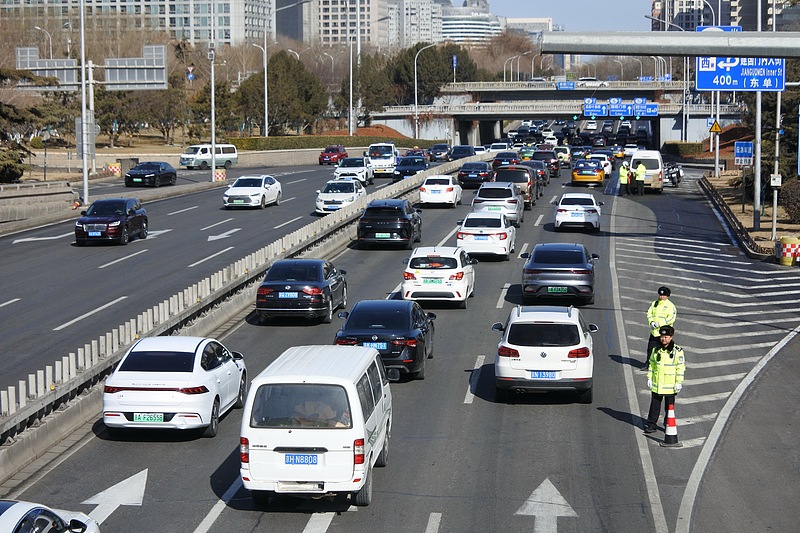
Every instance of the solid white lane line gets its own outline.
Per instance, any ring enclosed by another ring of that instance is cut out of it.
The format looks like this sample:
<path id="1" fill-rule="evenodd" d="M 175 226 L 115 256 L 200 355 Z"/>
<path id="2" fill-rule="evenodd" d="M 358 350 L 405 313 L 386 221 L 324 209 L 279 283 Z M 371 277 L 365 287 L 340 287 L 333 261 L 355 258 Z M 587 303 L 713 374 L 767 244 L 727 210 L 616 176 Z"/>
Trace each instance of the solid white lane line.
<path id="1" fill-rule="evenodd" d="M 437 245 L 438 246 L 444 246 L 445 244 L 459 229 L 460 228 L 456 227 L 441 240 Z"/>
<path id="2" fill-rule="evenodd" d="M 481 355 L 476 358 L 476 362 L 472 371 L 470 378 L 467 391 L 464 400 L 464 404 L 472 404 L 474 397 L 473 391 L 477 386 L 480 376 L 480 370 L 485 360 L 485 355 Z"/>
<path id="3" fill-rule="evenodd" d="M 189 265 L 187 266 L 190 268 L 198 265 L 204 263 L 204 262 L 222 254 L 235 248 L 231 246 L 220 251 L 196 262 Z"/>
<path id="4" fill-rule="evenodd" d="M 233 220 L 233 218 L 229 218 L 225 219 L 205 227 L 201 228 L 201 232 L 215 227 L 222 224 Z"/>
<path id="5" fill-rule="evenodd" d="M 281 201 L 282 203 L 289 202 L 294 200 L 298 197 L 292 197 L 284 199 L 282 197 Z"/>
<path id="6" fill-rule="evenodd" d="M 294 222 L 301 219 L 303 217 L 299 216 L 292 219 L 274 227 L 273 229 L 278 229 Z"/>
<path id="7" fill-rule="evenodd" d="M 123 296 L 114 300 L 76 318 L 57 327 L 52 330 L 55 331 L 59 331 L 77 322 L 104 310 L 109 307 L 113 305 L 126 299 L 128 296 Z"/>
<path id="8" fill-rule="evenodd" d="M 497 309 L 501 309 L 503 306 L 505 302 L 505 297 L 510 286 L 510 283 L 505 283 L 502 289 L 501 290 L 496 306 Z"/>
<path id="9" fill-rule="evenodd" d="M 286 182 L 286 185 L 289 185 L 304 182 L 302 181 L 307 181 L 307 178 L 301 178 L 303 179 L 293 180 L 295 181 Z"/>
<path id="10" fill-rule="evenodd" d="M 425 531 L 424 533 L 438 533 L 439 529 L 441 523 L 442 513 L 431 513 L 428 520 Z"/>
<path id="11" fill-rule="evenodd" d="M 134 257 L 140 254 L 144 253 L 148 251 L 148 249 L 144 249 L 129 255 L 110 262 L 102 265 L 98 266 L 98 269 L 102 269 L 107 267 Z"/>
<path id="12" fill-rule="evenodd" d="M 225 492 L 220 500 L 218 500 L 194 531 L 194 533 L 208 533 L 211 529 L 217 519 L 221 514 L 235 494 L 243 485 L 240 477 L 237 477 Z"/>
<path id="13" fill-rule="evenodd" d="M 21 298 L 14 298 L 14 299 L 1 303 L 0 304 L 0 308 L 14 303 L 21 300 L 19 299 Z"/>
<path id="14" fill-rule="evenodd" d="M 198 208 L 200 206 L 195 206 L 191 207 L 176 211 L 169 213 L 167 213 L 167 216 L 171 216 L 177 214 L 179 214 L 193 210 Z"/>

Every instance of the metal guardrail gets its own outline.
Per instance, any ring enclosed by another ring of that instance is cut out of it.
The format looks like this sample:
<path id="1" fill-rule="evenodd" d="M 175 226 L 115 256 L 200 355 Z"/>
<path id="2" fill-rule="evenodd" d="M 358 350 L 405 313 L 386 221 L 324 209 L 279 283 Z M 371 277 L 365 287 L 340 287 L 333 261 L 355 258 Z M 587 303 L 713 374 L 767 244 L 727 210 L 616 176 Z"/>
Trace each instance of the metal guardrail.
<path id="1" fill-rule="evenodd" d="M 28 428 L 38 425 L 44 417 L 64 406 L 107 376 L 132 343 L 141 337 L 171 334 L 212 310 L 222 302 L 260 279 L 276 259 L 293 256 L 313 247 L 356 221 L 367 204 L 373 199 L 401 197 L 416 189 L 428 175 L 452 172 L 468 161 L 486 160 L 487 156 L 476 156 L 470 158 L 443 164 L 383 188 L 338 211 L 329 214 L 256 251 L 183 290 L 81 347 L 33 374 L 0 392 L 0 443 L 13 444 L 16 436 Z"/>
<path id="2" fill-rule="evenodd" d="M 582 118 L 589 118 L 583 116 L 583 100 L 559 101 L 508 102 L 481 102 L 462 104 L 447 104 L 418 106 L 419 115 L 476 115 L 498 113 L 510 113 L 557 115 L 578 115 Z M 414 105 L 407 106 L 385 106 L 382 111 L 374 113 L 375 117 L 390 116 L 414 116 Z M 678 114 L 683 111 L 683 106 L 679 103 L 659 103 L 659 115 L 667 115 Z M 710 104 L 688 104 L 687 109 L 692 116 L 699 115 L 710 115 L 714 110 Z M 738 114 L 742 112 L 742 107 L 738 105 L 724 105 L 720 107 L 720 115 Z"/>
<path id="3" fill-rule="evenodd" d="M 442 88 L 442 92 L 448 94 L 463 92 L 487 91 L 496 92 L 535 89 L 541 89 L 552 90 L 557 88 L 558 81 L 521 81 L 495 82 L 464 82 L 448 83 Z M 562 80 L 573 83 L 576 89 L 584 88 L 591 89 L 599 88 L 613 90 L 625 89 L 636 90 L 656 90 L 661 91 L 668 90 L 681 91 L 686 87 L 682 81 L 662 81 L 642 82 L 638 81 L 572 80 Z"/>

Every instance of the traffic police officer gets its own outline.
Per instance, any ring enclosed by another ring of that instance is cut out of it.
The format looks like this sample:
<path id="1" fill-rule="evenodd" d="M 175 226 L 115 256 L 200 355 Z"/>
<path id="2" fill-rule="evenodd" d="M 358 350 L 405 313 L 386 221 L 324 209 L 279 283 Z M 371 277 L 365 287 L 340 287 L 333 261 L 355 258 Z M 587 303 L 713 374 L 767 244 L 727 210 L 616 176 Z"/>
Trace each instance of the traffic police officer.
<path id="1" fill-rule="evenodd" d="M 648 310 L 646 315 L 648 324 L 650 328 L 650 337 L 648 341 L 646 355 L 642 370 L 647 370 L 649 365 L 650 356 L 654 348 L 659 347 L 660 329 L 664 325 L 674 326 L 677 316 L 677 310 L 675 306 L 669 299 L 672 290 L 665 286 L 661 286 L 658 290 L 658 298 L 651 305 Z"/>
<path id="2" fill-rule="evenodd" d="M 629 163 L 625 160 L 619 170 L 619 195 L 623 196 L 630 193 L 629 184 L 630 174 Z"/>
<path id="3" fill-rule="evenodd" d="M 635 171 L 636 189 L 636 194 L 640 196 L 644 196 L 644 184 L 646 177 L 647 170 L 644 164 L 640 161 Z"/>
<path id="4" fill-rule="evenodd" d="M 661 326 L 660 331 L 660 346 L 654 349 L 650 359 L 650 364 L 647 376 L 647 384 L 651 391 L 651 401 L 646 423 L 644 429 L 644 433 L 654 433 L 657 429 L 657 423 L 662 401 L 666 399 L 664 409 L 666 418 L 669 406 L 674 404 L 676 394 L 681 391 L 685 372 L 685 362 L 683 349 L 673 342 L 674 328 L 670 326 Z"/>

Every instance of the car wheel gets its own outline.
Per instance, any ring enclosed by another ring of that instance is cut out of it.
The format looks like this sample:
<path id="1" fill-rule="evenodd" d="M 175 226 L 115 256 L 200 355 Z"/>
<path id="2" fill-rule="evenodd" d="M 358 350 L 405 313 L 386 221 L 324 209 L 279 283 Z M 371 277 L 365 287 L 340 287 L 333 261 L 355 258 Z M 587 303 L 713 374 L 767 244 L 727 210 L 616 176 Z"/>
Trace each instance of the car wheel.
<path id="1" fill-rule="evenodd" d="M 204 162 L 203 161 L 200 165 L 200 169 L 206 171 L 209 167 L 208 163 Z"/>
<path id="2" fill-rule="evenodd" d="M 468 297 L 461 301 L 459 303 L 459 308 L 462 309 L 467 309 L 468 307 Z"/>
<path id="3" fill-rule="evenodd" d="M 172 177 L 170 183 L 171 186 L 175 186 L 177 181 L 177 176 L 175 175 L 173 176 Z"/>
<path id="4" fill-rule="evenodd" d="M 212 438 L 216 436 L 218 431 L 219 417 L 220 406 L 218 398 L 215 398 L 212 408 L 209 425 L 205 429 L 203 433 L 203 437 L 208 438 Z"/>
<path id="5" fill-rule="evenodd" d="M 274 493 L 271 491 L 266 491 L 252 490 L 251 495 L 253 501 L 258 507 L 263 508 L 268 507 L 270 498 Z"/>
<path id="6" fill-rule="evenodd" d="M 119 244 L 123 245 L 127 245 L 129 242 L 130 238 L 128 228 L 127 226 L 123 226 L 121 235 L 120 236 L 119 240 Z"/>
<path id="7" fill-rule="evenodd" d="M 273 205 L 278 206 L 280 205 L 282 196 L 282 192 L 279 191 L 277 195 Z"/>
<path id="8" fill-rule="evenodd" d="M 389 446 L 389 435 L 387 431 L 381 451 L 376 459 L 375 466 L 380 467 L 384 467 L 388 464 Z"/>
<path id="9" fill-rule="evenodd" d="M 244 406 L 247 394 L 247 383 L 246 374 L 243 374 L 241 379 L 237 396 L 234 408 L 239 409 L 243 408 Z"/>
<path id="10" fill-rule="evenodd" d="M 508 403 L 509 393 L 509 389 L 502 389 L 495 386 L 495 403 Z"/>
<path id="11" fill-rule="evenodd" d="M 362 507 L 370 505 L 372 497 L 372 468 L 370 467 L 367 472 L 365 482 L 361 489 L 353 494 L 353 503 L 357 506 Z"/>
<path id="12" fill-rule="evenodd" d="M 139 238 L 142 239 L 146 239 L 148 235 L 148 224 L 147 220 L 144 220 L 140 229 L 139 234 Z"/>
<path id="13" fill-rule="evenodd" d="M 419 368 L 421 369 L 414 373 L 414 379 L 419 380 L 424 380 L 425 378 L 425 370 L 426 360 L 427 359 L 423 358 L 422 366 Z"/>
<path id="14" fill-rule="evenodd" d="M 261 197 L 260 206 L 259 204 L 260 209 L 265 209 L 266 207 L 266 199 L 265 195 L 262 195 Z"/>
<path id="15" fill-rule="evenodd" d="M 76 239 L 75 243 L 77 247 L 78 246 L 81 247 L 85 246 L 86 242 L 85 240 L 80 240 Z"/>
<path id="16" fill-rule="evenodd" d="M 153 179 L 153 187 L 155 188 L 159 188 L 161 184 L 159 176 L 155 176 Z"/>
<path id="17" fill-rule="evenodd" d="M 230 160 L 227 160 L 226 162 L 225 160 L 224 167 L 227 171 L 228 170 L 231 168 L 232 164 Z"/>
<path id="18" fill-rule="evenodd" d="M 579 393 L 579 402 L 585 404 L 591 404 L 593 401 L 593 390 L 594 389 L 590 388 L 586 390 Z"/>
<path id="19" fill-rule="evenodd" d="M 323 318 L 323 323 L 328 324 L 332 322 L 333 312 L 333 304 L 332 299 L 329 299 L 327 309 L 325 314 Z"/>
<path id="20" fill-rule="evenodd" d="M 269 319 L 270 319 L 269 315 L 262 313 L 257 313 L 257 318 L 259 326 L 260 325 L 265 325 L 269 323 Z"/>
<path id="21" fill-rule="evenodd" d="M 342 297 L 341 303 L 340 304 L 338 308 L 341 309 L 345 309 L 347 305 L 348 297 L 347 289 L 347 285 L 345 284 L 343 288 Z"/>

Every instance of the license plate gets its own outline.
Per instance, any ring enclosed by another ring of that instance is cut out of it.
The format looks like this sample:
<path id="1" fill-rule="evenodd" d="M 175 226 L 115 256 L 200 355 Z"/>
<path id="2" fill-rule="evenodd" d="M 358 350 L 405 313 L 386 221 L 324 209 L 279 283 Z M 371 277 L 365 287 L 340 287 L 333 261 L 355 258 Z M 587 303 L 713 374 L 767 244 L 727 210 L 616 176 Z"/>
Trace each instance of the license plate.
<path id="1" fill-rule="evenodd" d="M 143 180 L 140 178 L 133 178 L 132 182 L 140 182 Z"/>
<path id="2" fill-rule="evenodd" d="M 334 211 L 339 209 L 339 206 L 327 206 L 326 205 L 325 210 L 331 211 Z"/>
<path id="3" fill-rule="evenodd" d="M 469 174 L 470 179 L 471 178 L 475 178 L 479 176 L 476 174 Z"/>
<path id="4" fill-rule="evenodd" d="M 571 215 L 571 217 L 577 218 L 581 218 L 585 215 L 581 212 L 572 212 Z"/>
<path id="5" fill-rule="evenodd" d="M 434 194 L 441 194 L 442 191 L 440 190 L 431 190 L 431 193 Z"/>
<path id="6" fill-rule="evenodd" d="M 97 231 L 89 231 L 88 234 L 89 237 L 99 237 L 101 236 L 101 232 Z"/>
<path id="7" fill-rule="evenodd" d="M 285 454 L 284 459 L 286 465 L 318 465 L 318 454 Z"/>
<path id="8" fill-rule="evenodd" d="M 233 201 L 234 204 L 243 204 L 245 203 L 244 200 L 243 200 L 238 199 Z"/>
<path id="9" fill-rule="evenodd" d="M 298 296 L 298 292 L 279 292 L 277 296 L 281 299 L 296 299 Z"/>
<path id="10" fill-rule="evenodd" d="M 377 349 L 378 350 L 384 350 L 388 347 L 386 342 L 364 342 L 363 345 L 364 347 Z"/>
<path id="11" fill-rule="evenodd" d="M 474 240 L 481 241 L 487 241 L 489 240 L 489 236 L 479 235 L 478 236 L 474 236 Z"/>
<path id="12" fill-rule="evenodd" d="M 386 239 L 391 237 L 391 234 L 389 233 L 376 233 L 375 236 L 376 238 L 381 239 Z"/>
<path id="13" fill-rule="evenodd" d="M 436 279 L 424 278 L 423 280 L 423 284 L 441 284 L 442 282 L 442 280 L 440 279 Z"/>
<path id="14" fill-rule="evenodd" d="M 547 290 L 548 293 L 566 293 L 568 292 L 568 288 L 566 287 L 548 287 Z"/>
<path id="15" fill-rule="evenodd" d="M 500 207 L 488 207 L 487 211 L 500 211 L 503 209 Z"/>
<path id="16" fill-rule="evenodd" d="M 134 413 L 133 420 L 134 422 L 157 423 L 163 423 L 164 419 L 163 413 Z"/>
<path id="17" fill-rule="evenodd" d="M 556 371 L 531 371 L 530 374 L 531 379 L 557 379 Z"/>

